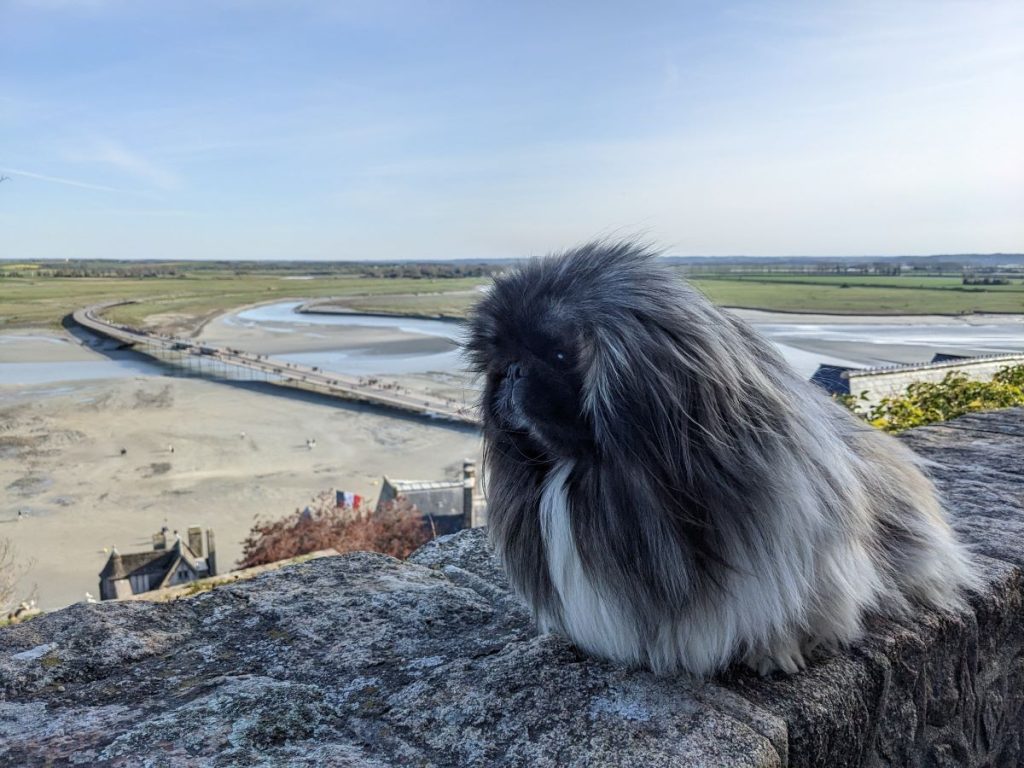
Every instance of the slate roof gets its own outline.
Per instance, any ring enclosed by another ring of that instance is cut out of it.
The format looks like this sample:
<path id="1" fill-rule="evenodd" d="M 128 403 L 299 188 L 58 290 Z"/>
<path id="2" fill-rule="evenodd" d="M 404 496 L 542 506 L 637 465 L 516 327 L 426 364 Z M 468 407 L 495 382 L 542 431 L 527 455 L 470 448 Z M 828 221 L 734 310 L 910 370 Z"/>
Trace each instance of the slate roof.
<path id="1" fill-rule="evenodd" d="M 419 481 L 395 480 L 385 477 L 378 503 L 378 508 L 400 496 L 404 497 L 426 515 L 461 515 L 463 511 L 462 507 L 463 485 L 462 480 L 444 481 Z"/>
<path id="2" fill-rule="evenodd" d="M 106 578 L 117 579 L 146 574 L 162 576 L 161 582 L 165 581 L 180 560 L 184 560 L 196 573 L 204 569 L 201 559 L 180 538 L 169 549 L 123 554 L 114 549 L 99 576 L 101 580 Z"/>
<path id="3" fill-rule="evenodd" d="M 381 510 L 384 505 L 400 496 L 416 506 L 423 516 L 433 527 L 437 535 L 443 535 L 463 529 L 463 480 L 427 481 L 397 480 L 385 476 L 376 509 Z M 479 509 L 485 506 L 485 501 L 477 496 L 474 501 L 475 507 Z"/>
<path id="4" fill-rule="evenodd" d="M 820 364 L 818 368 L 812 376 L 810 381 L 822 387 L 830 394 L 850 394 L 849 379 L 841 374 L 856 369 L 848 366 L 843 366 Z"/>

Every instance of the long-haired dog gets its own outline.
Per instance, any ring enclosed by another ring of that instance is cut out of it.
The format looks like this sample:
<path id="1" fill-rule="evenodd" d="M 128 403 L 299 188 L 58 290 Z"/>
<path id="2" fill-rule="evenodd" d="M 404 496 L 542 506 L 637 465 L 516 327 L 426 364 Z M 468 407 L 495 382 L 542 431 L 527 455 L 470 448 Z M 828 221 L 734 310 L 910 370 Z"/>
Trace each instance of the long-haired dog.
<path id="1" fill-rule="evenodd" d="M 915 602 L 943 610 L 961 606 L 961 589 L 976 582 L 968 556 L 956 540 L 919 459 L 898 441 L 860 421 L 794 372 L 771 345 L 744 322 L 719 310 L 641 245 L 600 242 L 542 259 L 499 277 L 472 314 L 467 349 L 473 368 L 485 378 L 482 400 L 490 538 L 515 587 L 532 609 L 541 631 L 556 631 L 594 655 L 664 673 L 682 671 L 705 677 L 739 658 L 762 673 L 803 669 L 805 652 L 818 644 L 841 645 L 858 638 L 866 612 L 904 616 Z"/>

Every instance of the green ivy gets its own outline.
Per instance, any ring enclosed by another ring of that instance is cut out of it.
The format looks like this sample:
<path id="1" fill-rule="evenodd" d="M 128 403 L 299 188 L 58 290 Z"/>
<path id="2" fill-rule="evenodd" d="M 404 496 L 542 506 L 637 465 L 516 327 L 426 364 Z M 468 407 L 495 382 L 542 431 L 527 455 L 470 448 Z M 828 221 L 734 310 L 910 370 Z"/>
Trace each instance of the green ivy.
<path id="1" fill-rule="evenodd" d="M 850 395 L 838 396 L 837 400 L 876 427 L 891 432 L 898 432 L 915 427 L 949 420 L 968 413 L 1024 405 L 1024 365 L 1002 368 L 990 381 L 976 381 L 957 371 L 950 372 L 939 382 L 917 382 L 910 384 L 903 395 L 885 398 L 875 405 L 867 407 L 862 400 Z"/>

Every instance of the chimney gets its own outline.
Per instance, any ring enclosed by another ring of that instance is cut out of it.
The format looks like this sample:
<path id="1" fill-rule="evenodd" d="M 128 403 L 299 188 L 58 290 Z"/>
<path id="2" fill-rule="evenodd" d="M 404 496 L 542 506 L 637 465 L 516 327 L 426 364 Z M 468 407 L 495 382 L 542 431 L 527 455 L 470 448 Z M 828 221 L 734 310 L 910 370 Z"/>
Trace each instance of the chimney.
<path id="1" fill-rule="evenodd" d="M 124 578 L 127 574 L 123 564 L 123 560 L 117 548 L 113 546 L 110 558 L 112 566 L 111 578 L 115 579 Z"/>
<path id="2" fill-rule="evenodd" d="M 193 552 L 196 557 L 203 557 L 202 536 L 202 528 L 199 526 L 190 526 L 188 529 L 188 547 Z"/>
<path id="3" fill-rule="evenodd" d="M 475 525 L 474 512 L 474 495 L 476 479 L 475 461 L 466 458 L 463 463 L 463 528 L 471 528 Z"/>
<path id="4" fill-rule="evenodd" d="M 163 530 L 152 535 L 152 542 L 154 551 L 166 550 L 167 546 L 167 542 L 166 531 Z"/>
<path id="5" fill-rule="evenodd" d="M 214 576 L 217 574 L 216 565 L 216 555 L 214 535 L 212 529 L 207 529 L 206 533 L 207 551 L 208 576 Z"/>

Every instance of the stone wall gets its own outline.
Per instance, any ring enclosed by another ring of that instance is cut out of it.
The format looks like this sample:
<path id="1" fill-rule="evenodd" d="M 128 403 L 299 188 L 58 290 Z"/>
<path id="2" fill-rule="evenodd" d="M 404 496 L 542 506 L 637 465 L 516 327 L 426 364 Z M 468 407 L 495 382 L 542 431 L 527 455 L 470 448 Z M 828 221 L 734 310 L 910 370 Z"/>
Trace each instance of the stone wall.
<path id="1" fill-rule="evenodd" d="M 705 685 L 627 671 L 585 657 L 557 637 L 537 636 L 524 609 L 510 595 L 478 529 L 433 542 L 405 562 L 370 553 L 328 557 L 269 573 L 173 603 L 80 604 L 0 632 L 0 765 L 222 766 L 249 765 L 439 766 L 1020 766 L 1024 758 L 1024 409 L 972 416 L 912 431 L 904 439 L 935 462 L 936 479 L 946 493 L 958 528 L 975 549 L 988 585 L 962 616 L 921 613 L 905 626 L 875 619 L 864 642 L 846 653 L 819 653 L 805 674 L 761 679 L 738 668 Z"/>
<path id="2" fill-rule="evenodd" d="M 910 384 L 917 382 L 940 382 L 948 373 L 955 372 L 965 374 L 970 380 L 989 381 L 994 374 L 1007 367 L 1024 365 L 1024 354 L 1008 354 L 944 362 L 858 370 L 853 369 L 843 374 L 848 379 L 850 393 L 858 398 L 863 395 L 868 405 L 877 404 L 882 398 L 903 395 Z"/>

